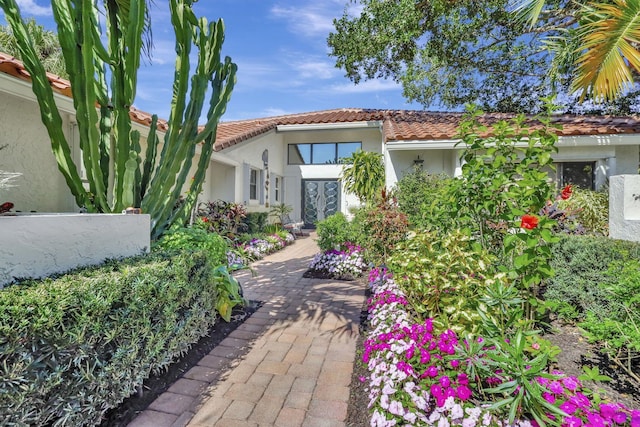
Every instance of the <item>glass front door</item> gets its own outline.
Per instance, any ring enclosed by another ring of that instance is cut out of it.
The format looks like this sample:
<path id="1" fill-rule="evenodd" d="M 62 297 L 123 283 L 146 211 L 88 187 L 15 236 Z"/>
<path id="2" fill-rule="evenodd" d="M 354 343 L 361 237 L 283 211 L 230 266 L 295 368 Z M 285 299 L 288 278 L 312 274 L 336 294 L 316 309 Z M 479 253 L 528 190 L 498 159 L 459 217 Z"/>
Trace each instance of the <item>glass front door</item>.
<path id="1" fill-rule="evenodd" d="M 315 224 L 319 221 L 339 211 L 340 205 L 340 183 L 336 180 L 302 180 L 303 195 L 302 204 L 302 218 L 305 224 L 305 228 L 315 228 Z"/>

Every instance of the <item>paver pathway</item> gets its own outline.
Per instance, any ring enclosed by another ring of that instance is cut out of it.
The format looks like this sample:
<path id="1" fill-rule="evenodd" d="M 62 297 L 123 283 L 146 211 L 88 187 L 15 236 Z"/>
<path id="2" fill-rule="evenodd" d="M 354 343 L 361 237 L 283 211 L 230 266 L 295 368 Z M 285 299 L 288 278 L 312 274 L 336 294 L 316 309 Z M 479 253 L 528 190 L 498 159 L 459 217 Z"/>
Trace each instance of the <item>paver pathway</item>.
<path id="1" fill-rule="evenodd" d="M 345 426 L 349 389 L 355 355 L 360 313 L 364 298 L 364 287 L 361 283 L 302 278 L 311 259 L 319 250 L 312 236 L 297 240 L 294 244 L 253 264 L 255 278 L 247 271 L 235 275 L 242 283 L 246 299 L 264 301 L 264 305 L 226 338 L 214 349 L 130 423 L 129 427 L 280 426 Z"/>

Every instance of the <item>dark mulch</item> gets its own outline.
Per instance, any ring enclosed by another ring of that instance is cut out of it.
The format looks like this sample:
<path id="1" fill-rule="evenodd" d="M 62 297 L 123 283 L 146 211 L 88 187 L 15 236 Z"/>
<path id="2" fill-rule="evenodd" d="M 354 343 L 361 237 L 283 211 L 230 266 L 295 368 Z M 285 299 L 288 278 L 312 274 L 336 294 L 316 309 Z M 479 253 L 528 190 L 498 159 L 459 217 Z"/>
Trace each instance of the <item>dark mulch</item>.
<path id="1" fill-rule="evenodd" d="M 127 425 L 141 412 L 145 410 L 158 396 L 164 392 L 186 372 L 194 366 L 216 346 L 256 311 L 263 303 L 251 301 L 248 307 L 237 307 L 233 310 L 231 323 L 220 320 L 213 325 L 207 336 L 203 337 L 191 347 L 189 351 L 173 364 L 169 366 L 167 371 L 150 377 L 145 381 L 139 393 L 128 398 L 118 407 L 107 412 L 105 418 L 99 427 L 118 427 Z"/>
<path id="2" fill-rule="evenodd" d="M 356 354 L 350 386 L 350 396 L 348 406 L 346 425 L 350 427 L 370 426 L 370 416 L 367 406 L 369 402 L 368 395 L 366 388 L 366 383 L 361 380 L 368 377 L 368 372 L 367 367 L 362 361 L 362 352 L 364 348 L 364 340 L 368 330 L 369 324 L 367 319 L 368 315 L 367 303 L 366 300 L 370 297 L 371 291 L 367 286 L 365 296 L 365 301 L 361 309 L 359 334 L 356 346 Z"/>

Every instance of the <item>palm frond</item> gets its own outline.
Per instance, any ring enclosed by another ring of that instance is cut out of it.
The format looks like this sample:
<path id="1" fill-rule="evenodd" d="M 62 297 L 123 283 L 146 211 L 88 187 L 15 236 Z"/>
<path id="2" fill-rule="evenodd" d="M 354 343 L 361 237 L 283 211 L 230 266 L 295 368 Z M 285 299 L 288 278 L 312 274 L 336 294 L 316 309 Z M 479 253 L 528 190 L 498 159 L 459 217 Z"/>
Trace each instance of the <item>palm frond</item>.
<path id="1" fill-rule="evenodd" d="M 531 28 L 535 25 L 539 18 L 541 12 L 545 4 L 545 0 L 522 0 L 518 4 L 513 5 L 513 12 L 516 16 L 516 20 L 519 21 L 524 22 Z"/>
<path id="2" fill-rule="evenodd" d="M 601 101 L 605 99 L 610 100 L 614 99 L 625 89 L 633 85 L 633 78 L 630 66 L 640 71 L 640 53 L 635 46 L 640 42 L 640 0 L 614 0 L 612 4 L 603 3 L 593 4 L 590 13 L 591 22 L 581 26 L 580 31 L 581 46 L 582 52 L 577 61 L 577 73 L 572 85 L 573 91 L 582 91 L 582 97 L 589 93 L 597 100 Z"/>

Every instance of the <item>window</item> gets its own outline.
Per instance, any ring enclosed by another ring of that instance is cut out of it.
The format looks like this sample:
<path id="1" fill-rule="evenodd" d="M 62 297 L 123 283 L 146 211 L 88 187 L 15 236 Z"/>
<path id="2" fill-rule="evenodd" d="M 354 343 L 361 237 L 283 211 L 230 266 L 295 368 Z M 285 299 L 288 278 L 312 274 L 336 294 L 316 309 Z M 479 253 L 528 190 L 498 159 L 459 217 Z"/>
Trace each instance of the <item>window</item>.
<path id="1" fill-rule="evenodd" d="M 252 200 L 257 200 L 258 198 L 258 171 L 255 169 L 251 169 L 250 174 L 249 193 L 251 201 Z"/>
<path id="2" fill-rule="evenodd" d="M 277 202 L 282 202 L 282 179 L 283 178 L 276 176 L 274 182 L 274 201 Z"/>
<path id="3" fill-rule="evenodd" d="M 288 164 L 293 165 L 324 164 L 338 164 L 343 158 L 351 156 L 352 153 L 361 148 L 362 142 L 342 142 L 338 143 L 320 143 L 288 144 Z"/>
<path id="4" fill-rule="evenodd" d="M 569 184 L 577 186 L 584 189 L 595 189 L 595 162 L 591 161 L 592 162 L 564 162 L 556 164 L 556 173 L 558 186 L 561 188 Z"/>

